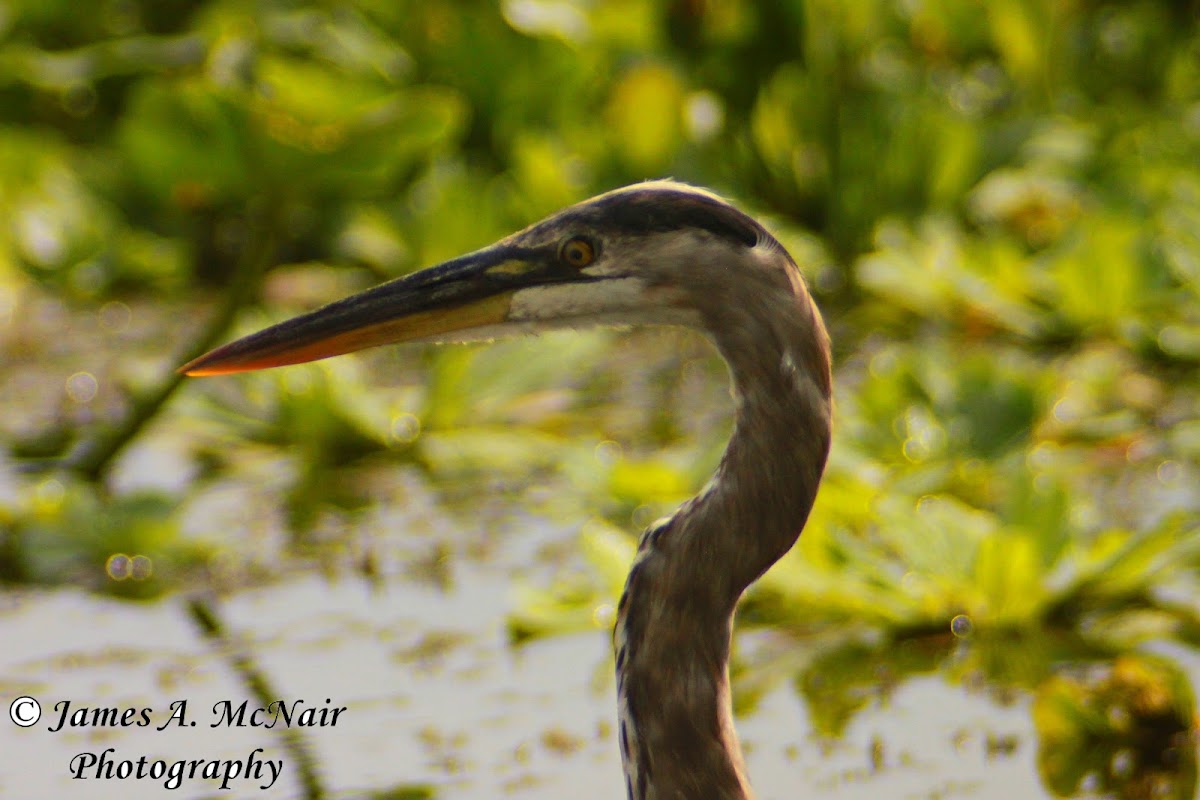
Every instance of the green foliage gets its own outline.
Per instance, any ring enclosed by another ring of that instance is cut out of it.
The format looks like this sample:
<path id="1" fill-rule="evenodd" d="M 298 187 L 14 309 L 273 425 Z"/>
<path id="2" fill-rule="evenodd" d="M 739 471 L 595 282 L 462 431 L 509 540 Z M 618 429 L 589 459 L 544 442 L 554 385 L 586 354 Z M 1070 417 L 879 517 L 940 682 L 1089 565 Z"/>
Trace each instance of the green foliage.
<path id="1" fill-rule="evenodd" d="M 1046 682 L 1036 695 L 1033 716 L 1043 738 L 1038 755 L 1039 765 L 1053 793 L 1065 797 L 1076 794 L 1085 780 L 1092 779 L 1092 791 L 1119 796 L 1138 797 L 1153 796 L 1186 800 L 1194 796 L 1196 781 L 1196 752 L 1190 741 L 1196 706 L 1187 678 L 1173 664 L 1154 657 L 1121 657 L 1103 674 L 1082 677 L 1061 676 Z"/>
<path id="2" fill-rule="evenodd" d="M 176 514 L 177 499 L 153 492 L 133 492 L 112 501 L 98 495 L 93 487 L 76 481 L 67 485 L 50 478 L 29 487 L 31 491 L 21 501 L 0 510 L 3 521 L 0 555 L 0 572 L 6 581 L 77 585 L 126 597 L 149 598 L 171 590 L 181 579 L 202 564 L 208 555 L 204 547 L 182 539 Z"/>

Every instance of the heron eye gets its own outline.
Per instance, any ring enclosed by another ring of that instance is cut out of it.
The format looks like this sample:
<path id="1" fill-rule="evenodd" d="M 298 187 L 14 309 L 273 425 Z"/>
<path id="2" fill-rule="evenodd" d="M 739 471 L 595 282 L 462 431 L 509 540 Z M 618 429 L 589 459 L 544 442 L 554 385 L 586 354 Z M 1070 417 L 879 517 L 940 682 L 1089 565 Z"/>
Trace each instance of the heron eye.
<path id="1" fill-rule="evenodd" d="M 576 237 L 565 242 L 560 251 L 560 259 L 566 264 L 577 269 L 585 267 L 594 261 L 595 254 L 594 247 L 588 240 Z"/>

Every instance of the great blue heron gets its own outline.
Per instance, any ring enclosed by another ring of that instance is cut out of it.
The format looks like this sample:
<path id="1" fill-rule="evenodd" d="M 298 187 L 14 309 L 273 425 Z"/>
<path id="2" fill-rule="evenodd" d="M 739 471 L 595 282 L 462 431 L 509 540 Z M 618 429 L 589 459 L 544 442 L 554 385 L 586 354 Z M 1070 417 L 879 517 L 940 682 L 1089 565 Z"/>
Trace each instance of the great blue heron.
<path id="1" fill-rule="evenodd" d="M 729 365 L 736 402 L 736 426 L 716 473 L 702 493 L 643 534 L 620 601 L 614 632 L 620 748 L 630 800 L 739 800 L 752 797 L 732 719 L 728 667 L 734 609 L 743 591 L 793 546 L 809 515 L 826 462 L 831 436 L 830 345 L 821 317 L 791 256 L 758 222 L 711 193 L 674 182 L 648 182 L 624 188 L 584 201 L 481 250 L 376 287 L 218 348 L 181 368 L 189 375 L 215 375 L 310 361 L 387 343 L 463 341 L 564 327 L 663 324 L 696 328 L 709 336 Z"/>

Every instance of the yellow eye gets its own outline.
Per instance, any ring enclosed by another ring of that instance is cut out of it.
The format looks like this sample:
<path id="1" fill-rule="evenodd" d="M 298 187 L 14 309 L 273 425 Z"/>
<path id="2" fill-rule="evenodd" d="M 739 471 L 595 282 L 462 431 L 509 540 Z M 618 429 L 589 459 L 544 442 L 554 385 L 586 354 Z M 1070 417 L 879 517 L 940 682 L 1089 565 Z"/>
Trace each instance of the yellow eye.
<path id="1" fill-rule="evenodd" d="M 560 258 L 562 262 L 576 269 L 585 267 L 593 262 L 595 254 L 593 246 L 588 240 L 576 237 L 565 242 L 560 251 Z"/>

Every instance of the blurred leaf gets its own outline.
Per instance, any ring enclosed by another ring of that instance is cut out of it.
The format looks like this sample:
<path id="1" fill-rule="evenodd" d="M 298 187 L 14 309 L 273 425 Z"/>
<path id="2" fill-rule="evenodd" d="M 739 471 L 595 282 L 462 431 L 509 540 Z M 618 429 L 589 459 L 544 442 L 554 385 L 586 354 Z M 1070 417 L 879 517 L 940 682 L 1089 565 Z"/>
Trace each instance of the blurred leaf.
<path id="1" fill-rule="evenodd" d="M 16 128 L 0 128 L 0 174 L 5 178 L 0 184 L 0 211 L 5 222 L 0 228 L 0 263 L 18 264 L 43 277 L 53 276 L 62 285 L 71 286 L 71 278 L 81 275 L 76 266 L 101 254 L 105 239 L 115 226 L 110 210 L 90 191 L 77 174 L 69 147 L 52 135 L 38 134 Z"/>
<path id="2" fill-rule="evenodd" d="M 1129 656 L 1116 659 L 1108 673 L 1081 678 L 1063 676 L 1049 680 L 1038 691 L 1032 714 L 1040 736 L 1038 769 L 1054 793 L 1064 797 L 1076 794 L 1087 779 L 1092 785 L 1089 790 L 1130 798 L 1157 797 L 1191 800 L 1196 790 L 1196 755 L 1192 741 L 1194 736 L 1195 700 L 1187 678 L 1174 664 L 1149 656 Z"/>
<path id="3" fill-rule="evenodd" d="M 1057 286 L 1058 309 L 1073 323 L 1080 326 L 1103 326 L 1113 332 L 1121 331 L 1125 324 L 1133 320 L 1148 298 L 1149 291 L 1157 282 L 1144 259 L 1141 247 L 1141 227 L 1133 220 L 1111 217 L 1091 220 L 1051 263 Z"/>
<path id="4" fill-rule="evenodd" d="M 666 165 L 670 155 L 676 148 L 681 137 L 680 115 L 683 98 L 683 87 L 670 69 L 657 65 L 645 65 L 632 68 L 615 86 L 609 104 L 607 117 L 616 146 L 633 170 L 655 172 Z"/>
<path id="5" fill-rule="evenodd" d="M 106 499 L 84 484 L 50 479 L 41 481 L 30 496 L 28 503 L 8 520 L 10 540 L 3 558 L 10 562 L 2 569 L 8 579 L 24 582 L 71 583 L 126 597 L 151 598 L 174 589 L 208 554 L 203 547 L 182 540 L 175 515 L 176 499 L 156 493 L 142 492 Z"/>
<path id="6" fill-rule="evenodd" d="M 398 90 L 382 82 L 354 77 L 295 59 L 271 58 L 261 64 L 263 95 L 254 101 L 255 121 L 266 134 L 263 155 L 269 176 L 280 185 L 298 184 L 311 190 L 338 190 L 350 196 L 372 196 L 388 187 L 399 171 L 428 156 L 459 133 L 467 112 L 458 94 L 450 89 L 429 86 Z"/>
<path id="7" fill-rule="evenodd" d="M 259 164 L 254 149 L 254 137 L 246 110 L 236 99 L 198 80 L 174 81 L 156 80 L 141 83 L 130 100 L 130 111 L 122 117 L 119 135 L 121 150 L 135 177 L 157 202 L 178 206 L 187 210 L 246 197 L 255 184 Z"/>

